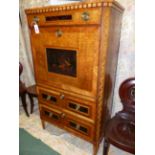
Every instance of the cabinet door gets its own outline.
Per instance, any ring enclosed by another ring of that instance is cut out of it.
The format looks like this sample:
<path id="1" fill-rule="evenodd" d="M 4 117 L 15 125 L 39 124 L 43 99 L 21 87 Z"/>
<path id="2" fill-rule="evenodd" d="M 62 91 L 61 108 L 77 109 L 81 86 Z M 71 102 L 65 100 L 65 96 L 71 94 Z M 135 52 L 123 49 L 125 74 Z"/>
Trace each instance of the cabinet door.
<path id="1" fill-rule="evenodd" d="M 99 32 L 100 30 L 98 26 L 58 26 L 52 27 L 40 27 L 40 34 L 34 34 L 34 39 L 38 38 L 38 42 L 34 41 L 35 43 L 34 52 L 34 56 L 36 60 L 35 66 L 36 70 L 36 78 L 38 83 L 43 83 L 49 86 L 60 88 L 66 90 L 83 95 L 86 95 L 92 97 L 96 95 L 97 78 L 98 70 L 98 63 L 99 41 Z M 38 37 L 35 36 L 38 35 Z"/>

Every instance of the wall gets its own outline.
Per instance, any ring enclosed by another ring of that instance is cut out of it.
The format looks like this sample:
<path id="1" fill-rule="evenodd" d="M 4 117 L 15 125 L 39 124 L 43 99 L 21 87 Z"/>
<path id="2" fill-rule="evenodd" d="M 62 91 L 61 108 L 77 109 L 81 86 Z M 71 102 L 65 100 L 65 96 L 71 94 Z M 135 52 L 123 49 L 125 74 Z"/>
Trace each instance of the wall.
<path id="1" fill-rule="evenodd" d="M 125 7 L 125 11 L 123 16 L 122 27 L 121 37 L 120 44 L 119 56 L 117 70 L 116 83 L 114 95 L 113 114 L 122 108 L 118 94 L 118 90 L 121 83 L 124 80 L 135 75 L 135 49 L 134 34 L 134 25 L 135 19 L 134 21 L 135 7 L 134 0 L 116 0 Z M 30 1 L 24 0 L 20 0 L 20 11 L 21 15 L 22 25 L 20 25 L 20 47 L 19 51 L 20 61 L 23 63 L 24 67 L 24 71 L 22 75 L 22 77 L 25 82 L 27 86 L 32 84 L 35 83 L 33 70 L 33 66 L 31 53 L 30 44 L 27 25 L 27 20 L 24 11 L 25 8 L 27 8 L 39 6 L 44 6 L 49 5 L 48 0 L 28 0 Z"/>
<path id="2" fill-rule="evenodd" d="M 20 62 L 22 62 L 24 69 L 21 78 L 25 83 L 27 87 L 28 86 L 31 85 L 35 83 L 34 76 L 33 66 L 32 59 L 30 44 L 29 35 L 29 31 L 27 25 L 27 20 L 26 15 L 24 11 L 27 8 L 33 7 L 42 6 L 48 5 L 48 0 L 20 0 L 19 3 L 19 9 L 21 18 L 21 22 L 19 26 L 19 58 Z"/>
<path id="3" fill-rule="evenodd" d="M 130 77 L 134 77 L 135 75 L 135 38 L 134 34 L 135 18 L 134 20 L 135 14 L 135 4 L 134 0 L 117 0 L 119 3 L 125 7 L 125 11 L 123 15 L 122 26 L 121 35 L 120 46 L 118 62 L 116 78 L 115 90 L 114 95 L 113 114 L 122 108 L 118 94 L 118 90 L 121 83 L 126 79 Z"/>

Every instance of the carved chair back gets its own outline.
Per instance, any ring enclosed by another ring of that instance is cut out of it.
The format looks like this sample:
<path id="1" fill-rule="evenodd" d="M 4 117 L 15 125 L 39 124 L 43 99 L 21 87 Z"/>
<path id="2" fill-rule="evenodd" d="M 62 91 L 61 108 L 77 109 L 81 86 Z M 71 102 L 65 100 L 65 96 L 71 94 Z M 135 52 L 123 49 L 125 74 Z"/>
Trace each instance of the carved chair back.
<path id="1" fill-rule="evenodd" d="M 135 124 L 135 78 L 131 78 L 126 80 L 121 84 L 121 85 L 119 89 L 119 94 L 121 101 L 123 105 L 123 107 L 122 111 L 118 112 L 116 115 L 131 122 L 131 123 Z"/>
<path id="2" fill-rule="evenodd" d="M 117 113 L 114 117 L 111 118 L 107 124 L 107 126 L 105 129 L 105 139 L 104 144 L 103 155 L 108 155 L 108 151 L 110 144 L 114 144 L 113 145 L 130 153 L 135 153 L 135 78 L 130 78 L 126 80 L 120 85 L 119 91 L 119 95 L 121 100 L 121 102 L 123 105 L 123 109 Z"/>

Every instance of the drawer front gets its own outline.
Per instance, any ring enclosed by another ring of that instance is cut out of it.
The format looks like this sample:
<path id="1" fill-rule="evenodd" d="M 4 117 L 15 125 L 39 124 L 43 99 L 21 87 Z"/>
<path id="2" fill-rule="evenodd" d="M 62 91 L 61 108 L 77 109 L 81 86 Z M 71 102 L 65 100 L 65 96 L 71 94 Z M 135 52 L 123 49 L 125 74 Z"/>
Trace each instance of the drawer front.
<path id="1" fill-rule="evenodd" d="M 87 140 L 92 141 L 93 139 L 94 127 L 95 126 L 91 125 L 85 121 L 82 121 L 82 119 L 80 120 L 76 118 L 69 115 L 67 115 L 64 120 L 65 120 L 65 129 L 66 129 L 74 134 L 78 135 L 78 136 Z"/>
<path id="2" fill-rule="evenodd" d="M 52 91 L 47 91 L 43 89 L 39 89 L 39 101 L 43 103 L 41 104 L 44 104 L 50 106 L 60 106 L 60 102 L 61 94 L 58 92 L 54 91 L 50 90 Z"/>
<path id="3" fill-rule="evenodd" d="M 77 25 L 94 24 L 100 24 L 101 14 L 101 8 L 93 8 L 89 9 L 82 9 L 74 11 L 64 11 L 57 13 L 59 12 L 53 12 L 38 14 L 28 15 L 28 23 L 30 27 L 33 27 L 34 23 L 36 23 L 37 22 L 39 26 L 59 25 Z"/>
<path id="4" fill-rule="evenodd" d="M 76 113 L 92 119 L 94 119 L 95 105 L 96 104 L 83 100 L 84 101 L 80 100 L 77 100 L 73 99 L 75 100 L 66 97 L 65 100 L 65 104 L 64 102 L 65 109 L 70 110 L 68 111 L 72 111 Z"/>
<path id="5" fill-rule="evenodd" d="M 41 119 L 42 119 L 50 123 L 56 124 L 58 126 L 62 127 L 63 125 L 63 121 L 61 117 L 62 117 L 62 112 L 56 109 L 47 108 L 46 106 L 42 106 L 40 102 L 40 115 Z"/>
<path id="6" fill-rule="evenodd" d="M 43 88 L 39 88 L 39 101 L 43 103 L 42 104 L 52 107 L 57 108 L 63 108 L 63 110 L 70 112 L 76 113 L 85 117 L 88 117 L 90 119 L 95 120 L 95 103 L 85 100 L 80 99 L 76 97 L 69 95 L 63 92 L 60 92 L 52 90 L 48 90 Z"/>
<path id="7" fill-rule="evenodd" d="M 52 108 L 45 105 L 41 102 L 40 103 L 40 115 L 41 119 L 48 122 L 56 125 L 79 136 L 80 137 L 85 139 L 91 141 L 93 140 L 94 126 L 94 125 L 88 122 L 82 118 L 80 119 L 77 117 L 70 114 L 64 112 L 63 109 L 61 110 L 58 108 Z"/>

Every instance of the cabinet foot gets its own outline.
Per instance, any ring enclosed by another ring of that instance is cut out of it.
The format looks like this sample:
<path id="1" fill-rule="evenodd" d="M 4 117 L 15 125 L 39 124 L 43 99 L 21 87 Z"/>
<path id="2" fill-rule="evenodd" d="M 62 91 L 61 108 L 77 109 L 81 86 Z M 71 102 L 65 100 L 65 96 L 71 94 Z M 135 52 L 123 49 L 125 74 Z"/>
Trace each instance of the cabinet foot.
<path id="1" fill-rule="evenodd" d="M 103 155 L 108 155 L 109 147 L 110 145 L 107 139 L 105 138 L 104 142 L 103 151 Z"/>
<path id="2" fill-rule="evenodd" d="M 43 130 L 44 128 L 45 130 L 45 121 L 41 120 Z"/>
<path id="3" fill-rule="evenodd" d="M 99 146 L 99 144 L 93 144 L 93 155 L 97 155 L 98 150 Z"/>

